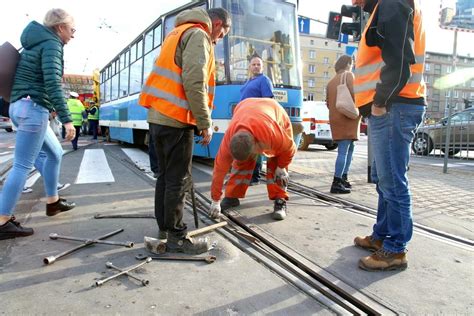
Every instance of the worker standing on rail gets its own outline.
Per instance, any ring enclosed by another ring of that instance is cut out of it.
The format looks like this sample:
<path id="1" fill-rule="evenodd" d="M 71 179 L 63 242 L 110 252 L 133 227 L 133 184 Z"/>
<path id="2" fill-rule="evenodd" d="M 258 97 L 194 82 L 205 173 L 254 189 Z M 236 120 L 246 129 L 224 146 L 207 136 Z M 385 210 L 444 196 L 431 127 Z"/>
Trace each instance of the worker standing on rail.
<path id="1" fill-rule="evenodd" d="M 201 8 L 182 11 L 177 15 L 174 29 L 170 31 L 163 43 L 160 55 L 156 58 L 154 66 L 143 87 L 139 100 L 139 104 L 149 109 L 147 122 L 148 121 L 157 156 L 157 165 L 158 169 L 155 193 L 155 213 L 160 231 L 159 238 L 167 237 L 167 252 L 201 253 L 207 251 L 207 240 L 187 238 L 187 227 L 183 220 L 184 201 L 186 188 L 190 178 L 194 135 L 196 133 L 202 136 L 201 144 L 208 145 L 212 138 L 212 129 L 211 112 L 213 105 L 215 78 L 214 45 L 229 32 L 231 25 L 230 14 L 223 8 L 213 8 L 207 11 Z"/>
<path id="2" fill-rule="evenodd" d="M 209 212 L 210 216 L 214 218 L 219 217 L 221 211 L 240 205 L 239 198 L 243 198 L 249 186 L 258 155 L 263 153 L 267 158 L 267 172 L 266 176 L 268 193 L 270 200 L 274 200 L 274 209 L 272 217 L 277 220 L 283 220 L 286 216 L 286 201 L 288 197 L 286 190 L 289 180 L 288 167 L 291 162 L 296 151 L 296 146 L 293 140 L 293 134 L 291 122 L 285 110 L 274 99 L 266 98 L 249 98 L 240 102 L 235 109 L 233 117 L 225 134 L 215 160 L 211 190 L 212 202 Z M 225 196 L 221 203 L 222 191 L 225 176 L 232 166 L 231 175 L 226 185 Z"/>

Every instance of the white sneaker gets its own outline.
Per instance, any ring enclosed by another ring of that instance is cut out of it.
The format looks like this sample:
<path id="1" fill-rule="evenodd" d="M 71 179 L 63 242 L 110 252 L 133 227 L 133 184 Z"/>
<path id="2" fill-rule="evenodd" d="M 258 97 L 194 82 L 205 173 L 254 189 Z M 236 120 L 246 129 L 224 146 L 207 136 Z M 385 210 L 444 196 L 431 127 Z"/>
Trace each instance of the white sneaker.
<path id="1" fill-rule="evenodd" d="M 33 189 L 30 187 L 24 187 L 22 191 L 22 193 L 29 193 L 33 192 Z"/>
<path id="2" fill-rule="evenodd" d="M 272 218 L 276 220 L 281 220 L 285 219 L 286 215 L 286 209 L 287 211 L 286 202 L 284 199 L 276 199 L 274 203 L 274 210 L 272 214 Z"/>
<path id="3" fill-rule="evenodd" d="M 64 184 L 58 183 L 57 190 L 58 192 L 66 189 L 70 186 L 70 183 L 66 183 Z"/>

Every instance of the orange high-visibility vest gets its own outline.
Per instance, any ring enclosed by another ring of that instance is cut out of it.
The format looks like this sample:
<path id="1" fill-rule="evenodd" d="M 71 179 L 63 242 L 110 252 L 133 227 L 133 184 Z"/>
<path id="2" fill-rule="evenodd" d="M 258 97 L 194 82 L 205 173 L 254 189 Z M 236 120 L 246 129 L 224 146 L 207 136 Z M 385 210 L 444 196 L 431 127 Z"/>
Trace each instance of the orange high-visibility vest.
<path id="1" fill-rule="evenodd" d="M 138 103 L 147 108 L 151 107 L 162 114 L 175 119 L 185 124 L 196 125 L 196 121 L 188 103 L 185 93 L 181 75 L 183 70 L 175 63 L 175 54 L 177 47 L 184 32 L 193 27 L 198 27 L 209 33 L 201 24 L 185 23 L 175 28 L 169 33 L 164 42 L 159 56 L 156 60 L 153 68 L 142 89 Z M 215 67 L 213 46 L 211 44 L 211 51 L 209 60 L 207 65 L 209 78 L 207 83 L 208 101 L 209 108 L 213 108 L 213 104 L 215 85 Z"/>
<path id="2" fill-rule="evenodd" d="M 355 101 L 357 108 L 373 102 L 376 91 L 376 85 L 380 80 L 381 69 L 385 64 L 382 58 L 382 50 L 377 46 L 369 47 L 365 39 L 368 28 L 370 26 L 379 4 L 377 4 L 367 23 L 359 44 L 356 62 L 356 66 L 354 72 L 355 76 L 354 85 Z M 426 88 L 423 76 L 425 53 L 425 32 L 423 26 L 421 13 L 417 1 L 415 1 L 414 24 L 414 42 L 415 64 L 410 66 L 411 75 L 407 83 L 397 96 L 408 98 L 419 98 L 424 97 Z"/>

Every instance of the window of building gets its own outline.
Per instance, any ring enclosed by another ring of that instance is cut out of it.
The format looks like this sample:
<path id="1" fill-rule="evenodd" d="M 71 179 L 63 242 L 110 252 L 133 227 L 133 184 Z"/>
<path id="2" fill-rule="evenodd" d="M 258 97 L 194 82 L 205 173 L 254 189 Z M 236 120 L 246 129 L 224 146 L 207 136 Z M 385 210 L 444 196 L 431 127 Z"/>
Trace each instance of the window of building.
<path id="1" fill-rule="evenodd" d="M 309 74 L 310 73 L 315 73 L 316 68 L 314 64 L 310 64 L 308 67 Z"/>
<path id="2" fill-rule="evenodd" d="M 329 72 L 325 71 L 327 72 L 324 72 L 324 77 L 325 79 L 329 78 Z"/>
<path id="3" fill-rule="evenodd" d="M 446 72 L 449 73 L 453 72 L 452 71 L 452 67 L 451 66 L 447 66 Z"/>
<path id="4" fill-rule="evenodd" d="M 314 40 L 310 40 L 310 45 L 314 45 Z"/>
<path id="5" fill-rule="evenodd" d="M 425 66 L 425 71 L 430 71 L 430 67 L 431 68 L 429 63 L 426 63 Z"/>
<path id="6" fill-rule="evenodd" d="M 432 101 L 431 104 L 431 110 L 434 112 L 439 112 L 439 101 Z"/>
<path id="7" fill-rule="evenodd" d="M 316 55 L 316 51 L 312 50 L 310 50 L 309 53 L 309 58 L 311 59 L 315 59 Z"/>
<path id="8" fill-rule="evenodd" d="M 474 99 L 474 92 L 471 92 L 470 95 L 470 99 Z"/>
<path id="9" fill-rule="evenodd" d="M 308 101 L 313 101 L 314 99 L 314 94 L 312 93 L 308 93 L 307 98 Z"/>
<path id="10" fill-rule="evenodd" d="M 460 91 L 456 90 L 454 92 L 454 97 L 457 98 L 459 97 L 459 92 Z"/>
<path id="11" fill-rule="evenodd" d="M 308 87 L 315 87 L 315 80 L 313 78 L 309 78 L 311 79 L 308 79 Z"/>
<path id="12" fill-rule="evenodd" d="M 326 64 L 330 63 L 329 62 L 329 58 L 328 57 L 324 57 L 323 59 L 323 63 Z"/>
<path id="13" fill-rule="evenodd" d="M 450 97 L 451 93 L 450 94 L 451 91 L 450 90 L 446 90 L 445 92 L 445 96 L 448 97 Z"/>

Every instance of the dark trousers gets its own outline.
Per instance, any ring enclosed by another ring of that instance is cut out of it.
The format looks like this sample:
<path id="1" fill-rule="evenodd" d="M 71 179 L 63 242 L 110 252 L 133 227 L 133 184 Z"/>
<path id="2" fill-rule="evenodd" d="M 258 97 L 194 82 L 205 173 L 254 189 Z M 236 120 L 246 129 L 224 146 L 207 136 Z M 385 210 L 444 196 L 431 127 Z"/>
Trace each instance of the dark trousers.
<path id="1" fill-rule="evenodd" d="M 159 169 L 158 166 L 158 159 L 156 151 L 154 138 L 153 135 L 150 130 L 149 136 L 148 153 L 149 153 L 150 167 L 151 171 L 155 174 L 158 174 Z"/>
<path id="2" fill-rule="evenodd" d="M 191 168 L 194 132 L 193 128 L 184 129 L 165 126 L 150 123 L 150 132 L 154 141 L 158 165 L 158 174 L 155 191 L 155 214 L 158 223 L 159 229 L 184 235 L 188 227 L 183 222 L 183 213 L 186 189 L 191 173 Z"/>
<path id="3" fill-rule="evenodd" d="M 92 131 L 93 139 L 97 139 L 98 131 L 98 120 L 93 120 L 89 119 L 89 132 Z"/>
<path id="4" fill-rule="evenodd" d="M 78 146 L 78 140 L 81 128 L 81 126 L 74 126 L 76 131 L 75 137 L 71 142 L 74 150 L 77 150 Z"/>

